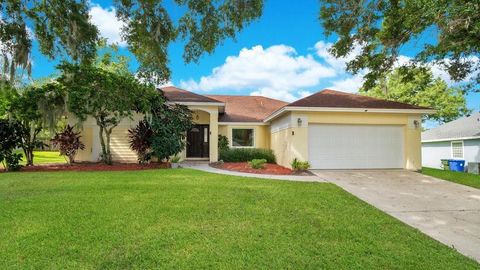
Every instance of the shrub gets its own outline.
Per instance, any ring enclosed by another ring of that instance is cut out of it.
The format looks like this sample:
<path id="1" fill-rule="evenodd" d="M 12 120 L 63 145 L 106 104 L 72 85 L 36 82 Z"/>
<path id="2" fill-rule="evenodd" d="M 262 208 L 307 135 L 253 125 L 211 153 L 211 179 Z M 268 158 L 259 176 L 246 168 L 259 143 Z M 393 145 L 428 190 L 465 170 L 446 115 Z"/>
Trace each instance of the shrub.
<path id="1" fill-rule="evenodd" d="M 136 127 L 128 130 L 129 134 L 129 138 L 130 148 L 137 153 L 139 163 L 144 164 L 149 163 L 152 157 L 151 142 L 151 138 L 153 135 L 153 131 L 150 125 L 146 120 L 143 120 L 138 123 Z"/>
<path id="2" fill-rule="evenodd" d="M 17 153 L 13 152 L 3 158 L 5 159 L 5 166 L 6 164 L 7 171 L 17 171 L 21 169 L 22 165 L 20 165 L 20 161 L 22 160 L 22 155 L 21 153 Z"/>
<path id="3" fill-rule="evenodd" d="M 75 157 L 79 149 L 83 150 L 85 147 L 84 143 L 80 141 L 81 136 L 79 136 L 80 132 L 75 132 L 73 126 L 67 125 L 63 131 L 55 134 L 54 138 L 51 140 L 54 147 L 58 146 L 61 155 L 67 156 L 70 164 L 73 164 L 75 161 Z"/>
<path id="4" fill-rule="evenodd" d="M 153 135 L 151 140 L 152 154 L 159 160 L 169 160 L 169 158 L 178 154 L 185 148 L 187 131 L 191 129 L 192 125 L 192 113 L 187 106 L 176 104 L 166 104 L 166 103 L 161 106 L 155 108 L 152 112 L 151 126 L 153 131 Z"/>
<path id="5" fill-rule="evenodd" d="M 12 122 L 4 119 L 0 119 L 0 161 L 4 166 L 7 171 L 15 171 L 21 168 L 20 162 L 22 159 L 22 154 L 15 152 L 15 149 L 21 146 L 22 138 L 22 127 L 16 122 Z"/>
<path id="6" fill-rule="evenodd" d="M 218 135 L 218 147 L 219 151 L 226 150 L 230 149 L 229 148 L 229 141 L 227 137 L 223 135 Z"/>
<path id="7" fill-rule="evenodd" d="M 179 163 L 181 161 L 181 157 L 177 155 L 173 156 L 170 160 L 171 163 Z"/>
<path id="8" fill-rule="evenodd" d="M 250 161 L 254 159 L 265 159 L 269 163 L 275 163 L 276 159 L 274 154 L 272 150 L 268 149 L 250 148 L 233 148 L 229 149 L 220 151 L 219 158 L 225 162 L 245 162 Z"/>
<path id="9" fill-rule="evenodd" d="M 298 171 L 304 171 L 309 169 L 310 167 L 310 165 L 308 161 L 301 161 L 296 158 L 295 157 L 291 163 L 291 166 L 293 170 Z"/>
<path id="10" fill-rule="evenodd" d="M 265 160 L 267 159 L 254 159 L 248 162 L 248 163 L 251 168 L 256 169 L 264 169 L 265 166 L 264 166 L 267 161 Z"/>

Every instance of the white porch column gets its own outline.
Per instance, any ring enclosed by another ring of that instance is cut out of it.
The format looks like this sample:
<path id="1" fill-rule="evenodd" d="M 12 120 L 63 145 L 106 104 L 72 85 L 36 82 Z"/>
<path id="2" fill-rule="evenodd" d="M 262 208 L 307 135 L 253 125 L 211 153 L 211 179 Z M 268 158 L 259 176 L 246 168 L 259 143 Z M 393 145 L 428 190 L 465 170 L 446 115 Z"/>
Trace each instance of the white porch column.
<path id="1" fill-rule="evenodd" d="M 218 110 L 210 110 L 210 117 L 209 121 L 210 135 L 209 150 L 209 154 L 210 162 L 217 162 L 218 160 Z"/>

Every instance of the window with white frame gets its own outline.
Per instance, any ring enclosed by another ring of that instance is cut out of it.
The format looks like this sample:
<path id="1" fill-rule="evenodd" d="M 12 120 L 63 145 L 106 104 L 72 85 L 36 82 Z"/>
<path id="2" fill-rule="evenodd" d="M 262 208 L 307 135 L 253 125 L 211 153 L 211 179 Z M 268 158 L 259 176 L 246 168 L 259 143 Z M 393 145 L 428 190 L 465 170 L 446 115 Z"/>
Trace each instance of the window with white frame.
<path id="1" fill-rule="evenodd" d="M 232 146 L 235 147 L 253 147 L 254 145 L 254 129 L 239 128 L 236 128 L 232 129 Z"/>
<path id="2" fill-rule="evenodd" d="M 451 148 L 452 158 L 457 159 L 463 159 L 464 157 L 464 146 L 463 141 L 454 141 L 452 142 L 451 143 Z"/>

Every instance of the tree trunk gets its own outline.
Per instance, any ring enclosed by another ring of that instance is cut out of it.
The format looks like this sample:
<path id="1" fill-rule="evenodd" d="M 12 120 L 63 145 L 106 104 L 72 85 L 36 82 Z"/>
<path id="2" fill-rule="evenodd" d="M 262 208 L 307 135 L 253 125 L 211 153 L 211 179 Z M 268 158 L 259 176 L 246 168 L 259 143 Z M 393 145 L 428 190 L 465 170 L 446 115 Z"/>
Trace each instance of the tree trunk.
<path id="1" fill-rule="evenodd" d="M 70 166 L 71 164 L 72 166 L 75 161 L 74 159 L 75 157 L 75 155 L 71 155 L 73 154 L 69 155 L 68 156 Z"/>
<path id="2" fill-rule="evenodd" d="M 100 125 L 99 126 L 99 133 L 100 141 L 102 149 L 102 156 L 101 158 L 104 163 L 109 164 L 108 161 L 107 155 L 106 146 L 104 138 L 104 127 Z"/>
<path id="3" fill-rule="evenodd" d="M 38 133 L 43 129 L 39 127 L 36 127 L 34 123 L 26 124 L 28 123 L 23 123 L 24 127 L 25 126 L 29 128 L 24 128 L 23 140 L 23 144 L 22 147 L 25 155 L 26 161 L 26 166 L 33 166 L 34 154 L 34 150 L 36 142 L 36 137 Z"/>
<path id="4" fill-rule="evenodd" d="M 106 164 L 112 164 L 112 158 L 110 148 L 110 137 L 113 127 L 109 129 L 107 129 L 105 130 L 106 136 L 106 150 L 108 159 L 108 163 Z"/>
<path id="5" fill-rule="evenodd" d="M 26 133 L 28 134 L 24 134 L 24 139 L 23 137 L 24 142 L 23 142 L 22 146 L 26 160 L 26 166 L 33 166 L 33 149 L 32 144 L 31 137 L 30 133 Z"/>
<path id="6" fill-rule="evenodd" d="M 24 149 L 24 151 L 26 159 L 26 166 L 33 166 L 33 157 L 34 159 L 33 148 L 28 146 Z"/>

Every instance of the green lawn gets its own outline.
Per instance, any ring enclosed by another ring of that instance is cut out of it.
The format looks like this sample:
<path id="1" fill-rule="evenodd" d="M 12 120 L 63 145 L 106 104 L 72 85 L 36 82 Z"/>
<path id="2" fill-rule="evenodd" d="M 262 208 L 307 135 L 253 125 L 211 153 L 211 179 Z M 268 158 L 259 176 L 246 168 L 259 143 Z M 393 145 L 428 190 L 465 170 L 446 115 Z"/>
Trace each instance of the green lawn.
<path id="1" fill-rule="evenodd" d="M 39 164 L 56 163 L 66 163 L 66 160 L 64 156 L 60 156 L 59 152 L 57 151 L 34 151 L 34 163 L 35 165 Z M 23 164 L 27 163 L 24 155 L 22 150 L 21 152 L 23 155 L 22 165 Z"/>
<path id="2" fill-rule="evenodd" d="M 437 169 L 424 167 L 423 169 L 422 167 L 422 173 L 431 176 L 449 181 L 473 187 L 479 189 L 480 189 L 480 175 L 465 173 L 460 172 L 448 171 Z"/>
<path id="3" fill-rule="evenodd" d="M 59 152 L 57 151 L 34 151 L 34 165 L 53 163 L 67 163 L 66 158 L 65 160 L 64 156 L 60 156 Z M 25 166 L 26 162 L 26 161 L 24 153 L 22 150 L 18 150 L 17 152 L 22 154 L 23 156 L 22 160 L 20 163 Z M 0 163 L 0 168 L 4 167 L 2 163 Z"/>
<path id="4" fill-rule="evenodd" d="M 361 201 L 332 184 L 277 181 L 210 174 L 186 169 L 120 172 L 86 172 L 4 173 L 0 175 L 0 269 L 86 269 L 173 269 L 197 268 L 248 269 L 320 269 L 478 269 L 480 265 L 455 251 Z"/>

